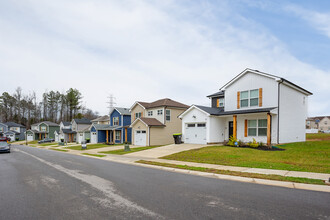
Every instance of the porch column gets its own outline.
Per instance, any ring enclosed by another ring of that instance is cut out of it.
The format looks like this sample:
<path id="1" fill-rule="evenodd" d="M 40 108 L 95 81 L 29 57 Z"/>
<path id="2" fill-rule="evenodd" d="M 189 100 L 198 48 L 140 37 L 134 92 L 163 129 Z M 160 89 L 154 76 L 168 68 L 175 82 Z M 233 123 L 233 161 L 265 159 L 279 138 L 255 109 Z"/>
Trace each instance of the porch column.
<path id="1" fill-rule="evenodd" d="M 125 142 L 127 142 L 127 126 L 125 129 Z"/>
<path id="2" fill-rule="evenodd" d="M 41 133 L 39 133 L 39 140 L 41 140 Z"/>
<path id="3" fill-rule="evenodd" d="M 237 136 L 237 115 L 233 115 L 233 136 L 236 140 Z"/>
<path id="4" fill-rule="evenodd" d="M 267 113 L 267 145 L 271 145 L 271 117 L 270 113 Z"/>
<path id="5" fill-rule="evenodd" d="M 108 139 L 109 133 L 108 135 L 108 130 L 106 130 L 106 143 L 108 144 L 109 143 Z"/>

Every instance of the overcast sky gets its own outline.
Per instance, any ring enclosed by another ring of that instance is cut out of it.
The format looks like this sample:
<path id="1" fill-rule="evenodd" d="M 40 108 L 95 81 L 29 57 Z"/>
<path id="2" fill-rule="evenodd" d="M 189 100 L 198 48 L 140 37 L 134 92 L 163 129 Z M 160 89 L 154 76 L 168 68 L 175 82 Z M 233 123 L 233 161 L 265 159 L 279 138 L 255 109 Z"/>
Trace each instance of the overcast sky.
<path id="1" fill-rule="evenodd" d="M 136 101 L 152 101 L 167 97 L 188 104 L 211 105 L 206 96 L 217 91 L 223 85 L 246 68 L 256 69 L 285 78 L 314 93 L 309 100 L 309 116 L 330 115 L 330 1 L 259 1 L 255 0 L 221 1 L 161 0 L 157 1 L 129 0 L 58 0 L 54 1 L 36 0 L 0 0 L 0 68 L 1 80 L 0 93 L 7 91 L 12 94 L 19 85 L 25 94 L 35 90 L 41 99 L 42 92 L 53 90 L 66 91 L 71 87 L 79 89 L 83 96 L 83 103 L 88 107 L 103 114 L 107 113 L 107 96 L 112 93 L 116 98 L 117 106 L 130 107 Z"/>

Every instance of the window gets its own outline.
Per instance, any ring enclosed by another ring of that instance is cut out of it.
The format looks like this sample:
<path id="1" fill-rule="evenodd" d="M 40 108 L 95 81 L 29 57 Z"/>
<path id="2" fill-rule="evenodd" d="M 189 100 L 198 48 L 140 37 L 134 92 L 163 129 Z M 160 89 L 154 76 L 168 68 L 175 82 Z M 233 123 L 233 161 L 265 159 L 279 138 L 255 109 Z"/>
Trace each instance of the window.
<path id="1" fill-rule="evenodd" d="M 248 136 L 267 136 L 267 119 L 259 119 L 257 120 L 248 120 Z"/>
<path id="2" fill-rule="evenodd" d="M 157 115 L 162 115 L 163 114 L 163 110 L 157 110 Z"/>
<path id="3" fill-rule="evenodd" d="M 121 131 L 120 130 L 116 130 L 115 132 L 115 136 L 116 140 L 121 140 Z"/>
<path id="4" fill-rule="evenodd" d="M 201 124 L 197 124 L 197 127 L 206 127 L 206 124 L 204 123 L 199 123 Z"/>
<path id="5" fill-rule="evenodd" d="M 188 129 L 190 127 L 195 127 L 195 124 L 187 124 Z"/>
<path id="6" fill-rule="evenodd" d="M 171 119 L 171 111 L 170 110 L 166 110 L 166 121 L 170 121 Z"/>
<path id="7" fill-rule="evenodd" d="M 259 90 L 257 89 L 253 90 L 245 91 L 240 92 L 240 105 L 241 107 L 258 106 L 259 100 Z"/>
<path id="8" fill-rule="evenodd" d="M 41 126 L 41 131 L 46 131 L 46 126 Z"/>
<path id="9" fill-rule="evenodd" d="M 139 113 L 135 113 L 135 118 L 141 118 L 141 112 L 137 112 Z"/>
<path id="10" fill-rule="evenodd" d="M 141 132 L 144 134 L 147 132 L 144 130 Z"/>
<path id="11" fill-rule="evenodd" d="M 148 116 L 153 116 L 153 111 L 148 111 Z"/>
<path id="12" fill-rule="evenodd" d="M 217 107 L 223 107 L 224 105 L 224 98 L 218 98 L 217 101 Z"/>
<path id="13" fill-rule="evenodd" d="M 118 125 L 119 125 L 119 117 L 114 117 L 113 120 L 113 126 Z"/>

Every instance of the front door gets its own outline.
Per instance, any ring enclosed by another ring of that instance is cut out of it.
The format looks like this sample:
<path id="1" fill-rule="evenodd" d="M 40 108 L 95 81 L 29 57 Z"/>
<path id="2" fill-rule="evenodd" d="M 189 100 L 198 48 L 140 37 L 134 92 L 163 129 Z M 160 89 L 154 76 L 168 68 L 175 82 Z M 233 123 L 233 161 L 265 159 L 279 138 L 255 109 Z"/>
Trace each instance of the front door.
<path id="1" fill-rule="evenodd" d="M 229 139 L 233 134 L 233 121 L 229 121 Z"/>

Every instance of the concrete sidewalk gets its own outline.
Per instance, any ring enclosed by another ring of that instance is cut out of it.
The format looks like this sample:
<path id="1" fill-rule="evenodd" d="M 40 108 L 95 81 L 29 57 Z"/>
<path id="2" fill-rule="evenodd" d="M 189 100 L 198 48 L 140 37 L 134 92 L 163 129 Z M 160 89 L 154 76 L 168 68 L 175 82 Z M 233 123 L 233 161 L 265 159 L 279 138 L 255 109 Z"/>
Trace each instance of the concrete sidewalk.
<path id="1" fill-rule="evenodd" d="M 278 170 L 270 169 L 252 168 L 244 167 L 228 166 L 212 164 L 190 162 L 171 160 L 161 159 L 156 158 L 158 159 L 147 159 L 147 162 L 148 161 L 173 164 L 179 165 L 183 165 L 195 167 L 211 168 L 212 169 L 225 170 L 242 172 L 249 173 L 255 173 L 269 175 L 277 175 L 289 177 L 298 177 L 303 178 L 318 179 L 322 180 L 329 181 L 330 175 L 330 174 L 319 173 L 303 172 L 296 171 Z"/>

